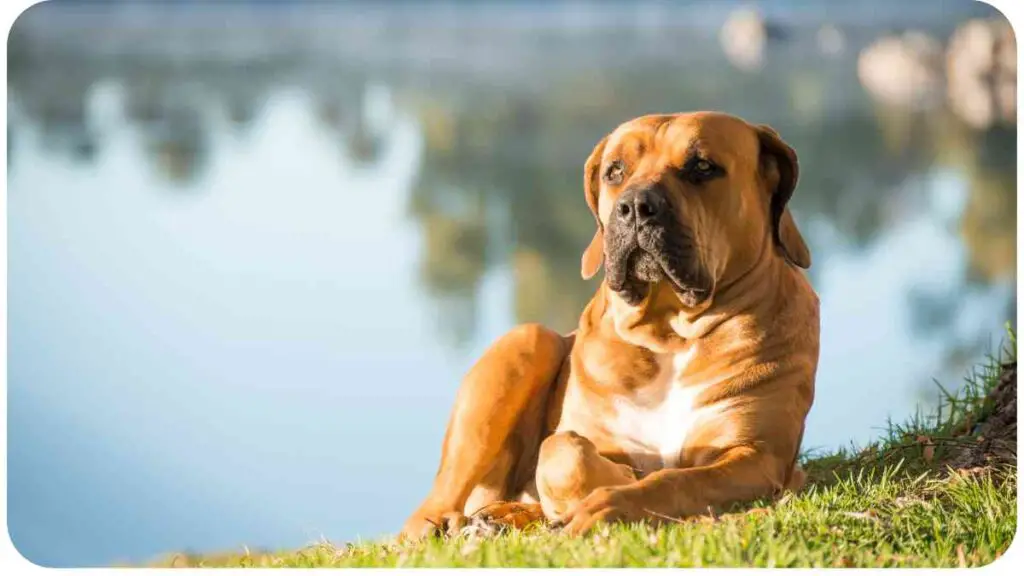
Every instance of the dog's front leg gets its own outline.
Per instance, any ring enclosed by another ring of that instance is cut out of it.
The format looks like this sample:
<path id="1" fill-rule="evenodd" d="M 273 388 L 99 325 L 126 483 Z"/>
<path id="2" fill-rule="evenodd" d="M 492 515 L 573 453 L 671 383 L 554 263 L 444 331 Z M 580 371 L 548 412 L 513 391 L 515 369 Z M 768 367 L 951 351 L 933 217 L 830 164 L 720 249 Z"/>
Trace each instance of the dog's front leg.
<path id="1" fill-rule="evenodd" d="M 593 492 L 565 517 L 565 532 L 574 535 L 585 533 L 601 522 L 629 522 L 643 520 L 663 521 L 705 513 L 712 509 L 734 502 L 748 500 L 770 495 L 784 486 L 787 463 L 771 454 L 750 446 L 739 446 L 728 450 L 709 465 L 683 469 L 666 469 L 655 472 L 638 481 L 625 486 L 599 488 Z"/>

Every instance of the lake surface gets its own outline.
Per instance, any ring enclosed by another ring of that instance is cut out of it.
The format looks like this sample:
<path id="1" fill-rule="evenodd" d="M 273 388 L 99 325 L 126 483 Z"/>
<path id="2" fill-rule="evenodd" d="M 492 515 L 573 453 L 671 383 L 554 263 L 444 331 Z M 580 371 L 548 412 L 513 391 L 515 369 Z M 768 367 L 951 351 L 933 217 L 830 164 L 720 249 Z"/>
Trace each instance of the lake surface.
<path id="1" fill-rule="evenodd" d="M 363 5 L 346 8 L 107 4 L 98 7 L 38 5 L 18 21 L 11 39 L 8 116 L 9 363 L 8 524 L 17 548 L 33 562 L 62 567 L 144 560 L 167 551 L 295 547 L 322 538 L 341 541 L 393 533 L 425 494 L 437 465 L 443 431 L 460 377 L 490 343 L 517 323 L 536 320 L 569 331 L 598 284 L 579 278 L 579 258 L 594 230 L 581 190 L 582 163 L 600 137 L 629 117 L 656 111 L 719 109 L 773 125 L 800 154 L 801 181 L 791 205 L 815 258 L 809 275 L 821 298 L 821 360 L 804 449 L 828 449 L 865 441 L 938 398 L 933 379 L 955 389 L 968 369 L 999 345 L 1016 310 L 1016 131 L 971 132 L 942 108 L 913 113 L 875 105 L 856 80 L 858 48 L 888 28 L 920 25 L 942 38 L 980 3 L 918 3 L 916 12 L 873 0 L 853 5 L 781 3 L 770 10 L 793 30 L 788 40 L 771 45 L 762 70 L 742 72 L 727 61 L 715 36 L 730 3 L 694 3 L 705 11 L 675 12 L 666 7 L 555 10 L 532 4 L 476 10 L 448 2 L 428 14 L 411 3 L 388 13 Z M 830 57 L 815 50 L 814 31 L 826 16 L 847 26 L 847 51 Z"/>

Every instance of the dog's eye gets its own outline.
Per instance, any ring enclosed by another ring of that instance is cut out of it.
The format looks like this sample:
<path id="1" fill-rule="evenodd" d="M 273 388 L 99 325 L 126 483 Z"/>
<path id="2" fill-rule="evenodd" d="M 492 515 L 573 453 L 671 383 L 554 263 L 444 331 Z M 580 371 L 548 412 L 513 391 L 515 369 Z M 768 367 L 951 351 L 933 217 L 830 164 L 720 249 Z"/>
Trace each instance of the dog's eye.
<path id="1" fill-rule="evenodd" d="M 624 166 L 622 162 L 617 160 L 610 163 L 604 174 L 605 181 L 610 184 L 616 185 L 621 183 L 624 175 Z"/>
<path id="2" fill-rule="evenodd" d="M 694 159 L 685 165 L 682 171 L 682 175 L 685 179 L 695 183 L 701 183 L 721 175 L 724 173 L 721 168 L 710 161 L 705 159 Z"/>

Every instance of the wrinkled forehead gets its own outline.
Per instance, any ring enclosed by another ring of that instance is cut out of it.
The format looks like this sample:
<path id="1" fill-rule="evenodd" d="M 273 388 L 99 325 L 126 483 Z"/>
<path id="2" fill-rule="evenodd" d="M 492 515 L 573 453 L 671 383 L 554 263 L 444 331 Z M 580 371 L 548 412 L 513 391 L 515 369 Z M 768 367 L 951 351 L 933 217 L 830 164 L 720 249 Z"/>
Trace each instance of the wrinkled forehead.
<path id="1" fill-rule="evenodd" d="M 617 157 L 644 157 L 653 155 L 674 163 L 694 153 L 726 167 L 757 161 L 759 145 L 755 130 L 742 119 L 723 114 L 696 113 L 689 114 L 644 116 L 627 122 L 617 127 L 609 137 L 604 153 L 605 161 Z"/>

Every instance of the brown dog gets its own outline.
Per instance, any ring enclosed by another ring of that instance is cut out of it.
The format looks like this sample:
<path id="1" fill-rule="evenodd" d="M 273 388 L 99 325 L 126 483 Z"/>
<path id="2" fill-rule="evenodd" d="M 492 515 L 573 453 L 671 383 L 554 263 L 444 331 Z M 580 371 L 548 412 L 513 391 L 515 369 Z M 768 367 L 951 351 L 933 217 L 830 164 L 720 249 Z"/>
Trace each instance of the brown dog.
<path id="1" fill-rule="evenodd" d="M 819 302 L 801 269 L 810 266 L 810 254 L 786 207 L 798 180 L 796 153 L 768 126 L 755 126 L 728 114 L 703 113 L 644 116 L 625 123 L 599 143 L 585 164 L 585 198 L 597 221 L 597 233 L 582 257 L 582 276 L 590 278 L 605 264 L 606 277 L 573 333 L 565 337 L 537 325 L 518 326 L 494 344 L 468 373 L 459 391 L 443 443 L 441 462 L 431 493 L 403 527 L 404 537 L 460 528 L 471 513 L 516 526 L 545 517 L 577 535 L 604 521 L 676 518 L 705 512 L 733 502 L 768 496 L 803 482 L 796 459 L 813 393 L 819 346 Z"/>

